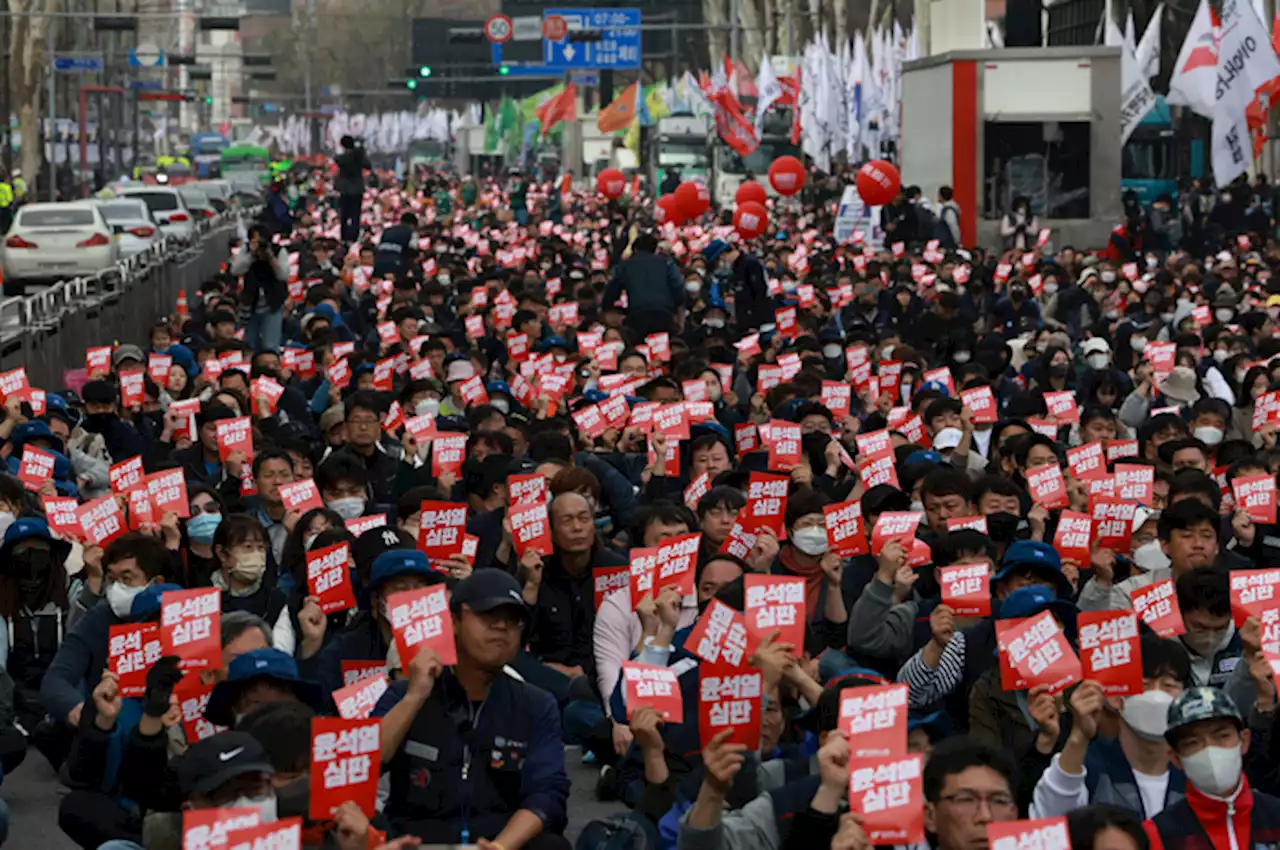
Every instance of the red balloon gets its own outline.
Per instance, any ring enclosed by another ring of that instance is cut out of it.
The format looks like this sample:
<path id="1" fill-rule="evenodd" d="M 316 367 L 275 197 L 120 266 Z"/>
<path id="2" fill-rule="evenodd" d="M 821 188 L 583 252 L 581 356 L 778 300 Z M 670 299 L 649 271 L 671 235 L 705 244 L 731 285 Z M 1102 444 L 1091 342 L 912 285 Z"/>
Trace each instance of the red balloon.
<path id="1" fill-rule="evenodd" d="M 616 199 L 623 194 L 626 184 L 626 177 L 620 170 L 613 168 L 606 168 L 597 175 L 597 190 L 608 199 Z"/>
<path id="2" fill-rule="evenodd" d="M 709 211 L 711 200 L 709 187 L 698 181 L 690 180 L 681 183 L 673 193 L 687 217 L 692 219 Z"/>
<path id="3" fill-rule="evenodd" d="M 900 175 L 895 165 L 883 160 L 873 160 L 864 164 L 858 171 L 856 177 L 856 186 L 861 199 L 869 205 L 877 206 L 891 203 L 900 191 Z"/>
<path id="4" fill-rule="evenodd" d="M 801 161 L 791 155 L 784 155 L 774 160 L 769 169 L 768 175 L 771 186 L 781 195 L 789 197 L 799 192 L 806 182 L 806 172 Z"/>
<path id="5" fill-rule="evenodd" d="M 767 199 L 767 194 L 763 185 L 753 180 L 744 182 L 740 185 L 735 195 L 735 201 L 738 206 L 747 202 L 754 202 L 763 205 Z"/>
<path id="6" fill-rule="evenodd" d="M 683 224 L 687 217 L 684 209 L 674 193 L 670 193 L 661 196 L 656 203 L 656 216 L 659 224 L 665 224 L 670 223 L 676 226 Z"/>
<path id="7" fill-rule="evenodd" d="M 737 232 L 746 239 L 753 239 L 762 235 L 766 230 L 768 223 L 768 213 L 763 204 L 755 201 L 748 201 L 737 205 L 733 218 L 733 224 Z"/>

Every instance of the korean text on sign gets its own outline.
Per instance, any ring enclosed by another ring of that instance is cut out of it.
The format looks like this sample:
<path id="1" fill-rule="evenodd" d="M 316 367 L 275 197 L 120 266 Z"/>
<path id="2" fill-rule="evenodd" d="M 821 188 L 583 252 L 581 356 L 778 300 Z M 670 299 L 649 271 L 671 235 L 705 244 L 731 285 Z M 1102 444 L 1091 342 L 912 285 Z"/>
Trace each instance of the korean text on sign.
<path id="1" fill-rule="evenodd" d="M 221 593 L 215 588 L 164 592 L 161 599 L 161 641 L 164 654 L 180 656 L 182 669 L 218 668 L 221 664 L 220 619 Z"/>
<path id="2" fill-rule="evenodd" d="M 368 817 L 373 815 L 380 760 L 380 719 L 352 720 L 336 718 L 313 718 L 312 723 L 312 754 L 310 788 L 311 794 L 310 817 L 316 820 L 328 820 L 341 803 L 354 801 Z"/>

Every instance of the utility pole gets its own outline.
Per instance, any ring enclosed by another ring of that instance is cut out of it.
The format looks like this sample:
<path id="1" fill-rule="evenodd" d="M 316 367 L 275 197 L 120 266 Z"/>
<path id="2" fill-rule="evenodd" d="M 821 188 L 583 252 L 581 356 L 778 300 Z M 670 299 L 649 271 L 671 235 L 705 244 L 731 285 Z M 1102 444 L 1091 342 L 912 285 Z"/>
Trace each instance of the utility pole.
<path id="1" fill-rule="evenodd" d="M 730 37 L 730 57 L 735 64 L 739 59 L 739 37 L 740 4 L 739 0 L 730 0 L 730 20 L 731 24 Z"/>

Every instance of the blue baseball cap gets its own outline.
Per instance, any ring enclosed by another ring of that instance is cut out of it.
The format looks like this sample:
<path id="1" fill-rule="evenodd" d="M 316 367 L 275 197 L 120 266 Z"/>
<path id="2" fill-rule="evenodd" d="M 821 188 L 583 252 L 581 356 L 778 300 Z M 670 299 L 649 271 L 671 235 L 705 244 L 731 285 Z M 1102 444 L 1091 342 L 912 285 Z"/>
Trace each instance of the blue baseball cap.
<path id="1" fill-rule="evenodd" d="M 998 619 L 1017 619 L 1035 616 L 1043 611 L 1048 610 L 1055 614 L 1062 623 L 1064 629 L 1070 638 L 1075 639 L 1078 607 L 1072 602 L 1054 595 L 1053 591 L 1041 585 L 1030 585 L 1018 589 L 1007 596 L 999 605 Z"/>
<path id="2" fill-rule="evenodd" d="M 272 648 L 264 648 L 247 652 L 233 659 L 228 667 L 227 678 L 215 685 L 205 710 L 205 718 L 219 726 L 235 726 L 236 719 L 233 709 L 235 704 L 251 683 L 264 679 L 287 686 L 301 701 L 319 712 L 322 707 L 322 691 L 319 685 L 302 679 L 294 659 L 283 651 Z"/>
<path id="3" fill-rule="evenodd" d="M 723 240 L 719 239 L 713 239 L 702 251 L 702 255 L 708 263 L 715 263 L 724 252 L 730 248 L 729 244 Z"/>
<path id="4" fill-rule="evenodd" d="M 406 575 L 419 576 L 427 580 L 428 585 L 445 582 L 445 578 L 443 574 L 432 569 L 425 553 L 415 549 L 392 549 L 377 556 L 371 565 L 370 580 L 362 592 L 365 597 L 395 577 Z"/>
<path id="5" fill-rule="evenodd" d="M 13 428 L 10 437 L 14 453 L 21 455 L 22 447 L 27 443 L 42 440 L 48 441 L 52 448 L 60 452 L 64 449 L 62 441 L 53 434 L 47 422 L 36 419 L 20 424 Z"/>
<path id="6" fill-rule="evenodd" d="M 486 386 L 487 393 L 491 396 L 495 394 L 503 394 L 514 399 L 514 393 L 509 384 L 503 381 L 494 380 L 489 382 Z"/>
<path id="7" fill-rule="evenodd" d="M 568 352 L 573 351 L 574 347 L 565 338 L 558 336 L 549 336 L 539 342 L 538 351 L 543 354 L 553 348 L 561 348 Z"/>
<path id="8" fill-rule="evenodd" d="M 142 619 L 156 615 L 160 612 L 163 593 L 183 590 L 184 588 L 176 584 L 161 584 L 148 586 L 134 598 L 130 610 L 132 617 Z"/>
<path id="9" fill-rule="evenodd" d="M 1064 598 L 1074 597 L 1074 591 L 1062 571 L 1061 557 L 1051 545 L 1039 541 L 1019 540 L 1012 543 L 1006 551 L 999 570 L 992 578 L 993 583 L 1003 580 L 1016 571 L 1029 570 L 1039 576 L 1052 579 L 1057 587 L 1058 595 Z"/>
<path id="10" fill-rule="evenodd" d="M 49 543 L 54 554 L 60 563 L 65 560 L 72 548 L 70 543 L 53 537 L 44 518 L 26 517 L 13 522 L 5 532 L 2 545 L 0 545 L 0 562 L 9 563 L 13 550 L 21 541 L 42 540 Z"/>
<path id="11" fill-rule="evenodd" d="M 938 391 L 944 396 L 949 398 L 951 394 L 946 385 L 939 381 L 923 381 L 915 390 L 913 394 L 928 390 Z"/>

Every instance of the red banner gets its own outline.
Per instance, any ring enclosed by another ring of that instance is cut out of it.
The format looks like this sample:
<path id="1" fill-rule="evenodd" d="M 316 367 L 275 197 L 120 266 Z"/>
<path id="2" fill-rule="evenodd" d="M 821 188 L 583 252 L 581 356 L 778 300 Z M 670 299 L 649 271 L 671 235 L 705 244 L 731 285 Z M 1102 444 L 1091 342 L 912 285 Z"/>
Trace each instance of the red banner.
<path id="1" fill-rule="evenodd" d="M 310 789 L 310 817 L 315 820 L 329 820 L 340 805 L 349 801 L 356 803 L 368 818 L 375 816 L 375 801 L 380 765 L 380 719 L 352 720 L 337 718 L 316 717 L 312 719 Z"/>
<path id="2" fill-rule="evenodd" d="M 145 693 L 147 672 L 162 656 L 158 625 L 154 623 L 113 624 L 109 628 L 109 644 L 108 669 L 118 676 L 121 697 L 142 697 Z"/>
<path id="3" fill-rule="evenodd" d="M 350 545 L 344 542 L 321 549 L 307 552 L 306 559 L 308 582 L 308 594 L 317 598 L 322 611 L 326 614 L 356 608 L 356 602 L 350 575 L 349 563 L 351 559 Z"/>
<path id="4" fill-rule="evenodd" d="M 859 814 L 862 829 L 871 845 L 908 845 L 921 844 L 925 841 L 922 778 L 922 756 L 918 754 L 905 755 L 888 761 L 881 758 L 851 758 L 849 762 L 850 776 L 848 799 L 851 812 Z"/>
<path id="5" fill-rule="evenodd" d="M 1144 690 L 1137 614 L 1129 611 L 1082 611 L 1078 618 L 1078 641 L 1083 679 L 1097 681 L 1108 695 L 1123 695 L 1140 694 Z"/>
<path id="6" fill-rule="evenodd" d="M 447 590 L 442 584 L 393 594 L 387 598 L 387 612 L 400 655 L 402 665 L 405 670 L 421 649 L 428 648 L 435 650 L 445 665 L 457 663 L 452 616 L 448 606 Z"/>
<path id="7" fill-rule="evenodd" d="M 763 674 L 759 671 L 747 671 L 725 664 L 708 663 L 699 666 L 699 728 L 701 745 L 705 747 L 711 739 L 727 729 L 733 731 L 727 743 L 743 744 L 749 752 L 759 749 L 763 703 Z"/>
<path id="8" fill-rule="evenodd" d="M 1129 594 L 1134 610 L 1157 635 L 1163 638 L 1171 638 L 1185 633 L 1185 626 L 1177 598 L 1173 579 L 1169 578 L 1140 588 L 1133 589 Z"/>
<path id="9" fill-rule="evenodd" d="M 622 662 L 622 675 L 628 721 L 640 706 L 649 706 L 658 711 L 665 721 L 679 723 L 683 720 L 683 700 L 676 672 L 673 668 L 629 662 Z"/>
<path id="10" fill-rule="evenodd" d="M 757 638 L 763 640 L 775 631 L 781 632 L 777 640 L 794 645 L 793 654 L 799 658 L 803 655 L 806 618 L 805 580 L 801 577 L 781 576 L 748 573 L 745 577 L 745 619 L 747 627 Z"/>

